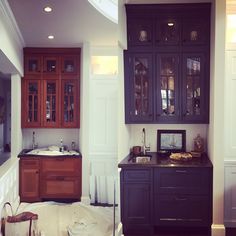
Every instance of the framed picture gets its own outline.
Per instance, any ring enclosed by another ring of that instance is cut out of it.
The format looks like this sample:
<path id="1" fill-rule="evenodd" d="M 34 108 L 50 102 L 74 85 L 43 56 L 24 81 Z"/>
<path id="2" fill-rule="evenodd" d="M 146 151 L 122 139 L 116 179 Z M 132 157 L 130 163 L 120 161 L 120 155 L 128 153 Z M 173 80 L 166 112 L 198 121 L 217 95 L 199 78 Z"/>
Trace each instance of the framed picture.
<path id="1" fill-rule="evenodd" d="M 157 130 L 157 150 L 159 151 L 178 152 L 185 152 L 186 150 L 186 130 Z"/>

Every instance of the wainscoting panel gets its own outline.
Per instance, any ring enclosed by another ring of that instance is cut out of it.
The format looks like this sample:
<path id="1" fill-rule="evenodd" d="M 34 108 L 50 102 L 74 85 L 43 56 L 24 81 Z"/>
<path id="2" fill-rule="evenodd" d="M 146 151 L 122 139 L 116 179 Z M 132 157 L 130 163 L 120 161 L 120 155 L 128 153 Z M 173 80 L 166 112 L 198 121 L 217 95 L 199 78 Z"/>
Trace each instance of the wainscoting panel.
<path id="1" fill-rule="evenodd" d="M 117 182 L 118 173 L 117 162 L 117 158 L 109 158 L 111 159 L 104 158 L 106 159 L 97 158 L 97 160 L 92 159 L 90 166 L 91 170 L 90 171 L 90 191 L 91 203 L 113 204 L 114 202 L 114 192 L 115 190 L 115 195 L 116 201 L 118 198 L 117 192 L 117 188 L 118 180 Z"/>
<path id="2" fill-rule="evenodd" d="M 225 106 L 224 110 L 225 116 L 225 137 L 226 155 L 226 159 L 236 159 L 236 121 L 235 123 L 236 117 L 236 111 L 235 107 L 236 101 L 236 92 L 235 94 L 236 88 L 236 51 L 226 51 L 226 72 L 225 77 L 226 81 L 225 86 Z"/>
<path id="3" fill-rule="evenodd" d="M 228 164 L 225 165 L 225 215 L 224 220 L 225 218 L 225 223 L 226 227 L 236 227 L 236 161 L 233 165 L 232 162 L 230 165 Z"/>
<path id="4" fill-rule="evenodd" d="M 18 166 L 19 161 L 17 159 L 13 161 L 12 160 L 8 160 L 8 162 L 12 162 L 11 165 L 7 171 L 0 177 L 0 214 L 1 216 L 3 206 L 5 202 L 9 201 L 15 210 L 19 203 L 19 195 L 18 191 L 19 187 Z M 7 164 L 9 163 L 4 163 L 4 165 Z"/>

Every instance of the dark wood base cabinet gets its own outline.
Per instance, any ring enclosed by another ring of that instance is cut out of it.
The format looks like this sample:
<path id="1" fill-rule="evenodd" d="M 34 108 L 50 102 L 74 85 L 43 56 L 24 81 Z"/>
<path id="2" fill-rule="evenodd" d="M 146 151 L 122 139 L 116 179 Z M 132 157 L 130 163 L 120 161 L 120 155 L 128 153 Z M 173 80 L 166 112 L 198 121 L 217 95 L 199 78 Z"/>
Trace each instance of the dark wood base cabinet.
<path id="1" fill-rule="evenodd" d="M 125 236 L 134 235 L 193 235 L 210 236 L 212 220 L 212 167 L 202 167 L 193 167 L 136 167 L 122 168 L 120 179 L 121 183 L 121 219 L 123 226 L 123 232 Z M 180 234 L 171 234 L 174 232 L 180 232 Z"/>
<path id="2" fill-rule="evenodd" d="M 82 160 L 81 158 L 59 157 L 54 158 L 44 157 L 40 158 L 32 157 L 34 158 L 27 157 L 20 159 L 20 201 L 31 202 L 46 200 L 80 200 L 81 196 L 81 180 L 82 176 L 81 170 Z"/>

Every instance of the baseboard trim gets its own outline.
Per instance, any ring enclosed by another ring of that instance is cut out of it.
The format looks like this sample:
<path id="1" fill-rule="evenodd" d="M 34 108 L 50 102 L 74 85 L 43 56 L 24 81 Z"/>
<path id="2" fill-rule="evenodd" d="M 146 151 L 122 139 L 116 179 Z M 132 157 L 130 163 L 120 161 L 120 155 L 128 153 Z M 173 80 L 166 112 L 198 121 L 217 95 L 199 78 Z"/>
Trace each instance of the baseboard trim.
<path id="1" fill-rule="evenodd" d="M 82 196 L 81 199 L 81 201 L 83 204 L 90 205 L 91 201 L 90 203 L 90 198 L 87 196 Z"/>
<path id="2" fill-rule="evenodd" d="M 225 236 L 225 226 L 222 224 L 212 224 L 211 229 L 211 236 Z"/>

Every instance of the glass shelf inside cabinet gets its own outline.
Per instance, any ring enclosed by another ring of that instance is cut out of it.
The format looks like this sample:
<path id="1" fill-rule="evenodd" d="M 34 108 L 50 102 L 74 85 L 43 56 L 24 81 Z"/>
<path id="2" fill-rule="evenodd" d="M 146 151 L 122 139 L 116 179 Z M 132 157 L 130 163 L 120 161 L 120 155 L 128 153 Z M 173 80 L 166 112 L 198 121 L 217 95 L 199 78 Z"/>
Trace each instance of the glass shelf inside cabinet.
<path id="1" fill-rule="evenodd" d="M 187 58 L 187 77 L 186 86 L 187 94 L 186 92 L 187 98 L 187 108 L 186 115 L 200 115 L 200 100 L 201 92 L 200 77 L 201 67 L 200 62 L 201 64 L 200 57 L 191 57 Z"/>
<path id="2" fill-rule="evenodd" d="M 134 66 L 134 99 L 135 115 L 147 115 L 149 111 L 149 90 L 148 65 L 148 59 L 144 58 L 135 57 Z"/>

